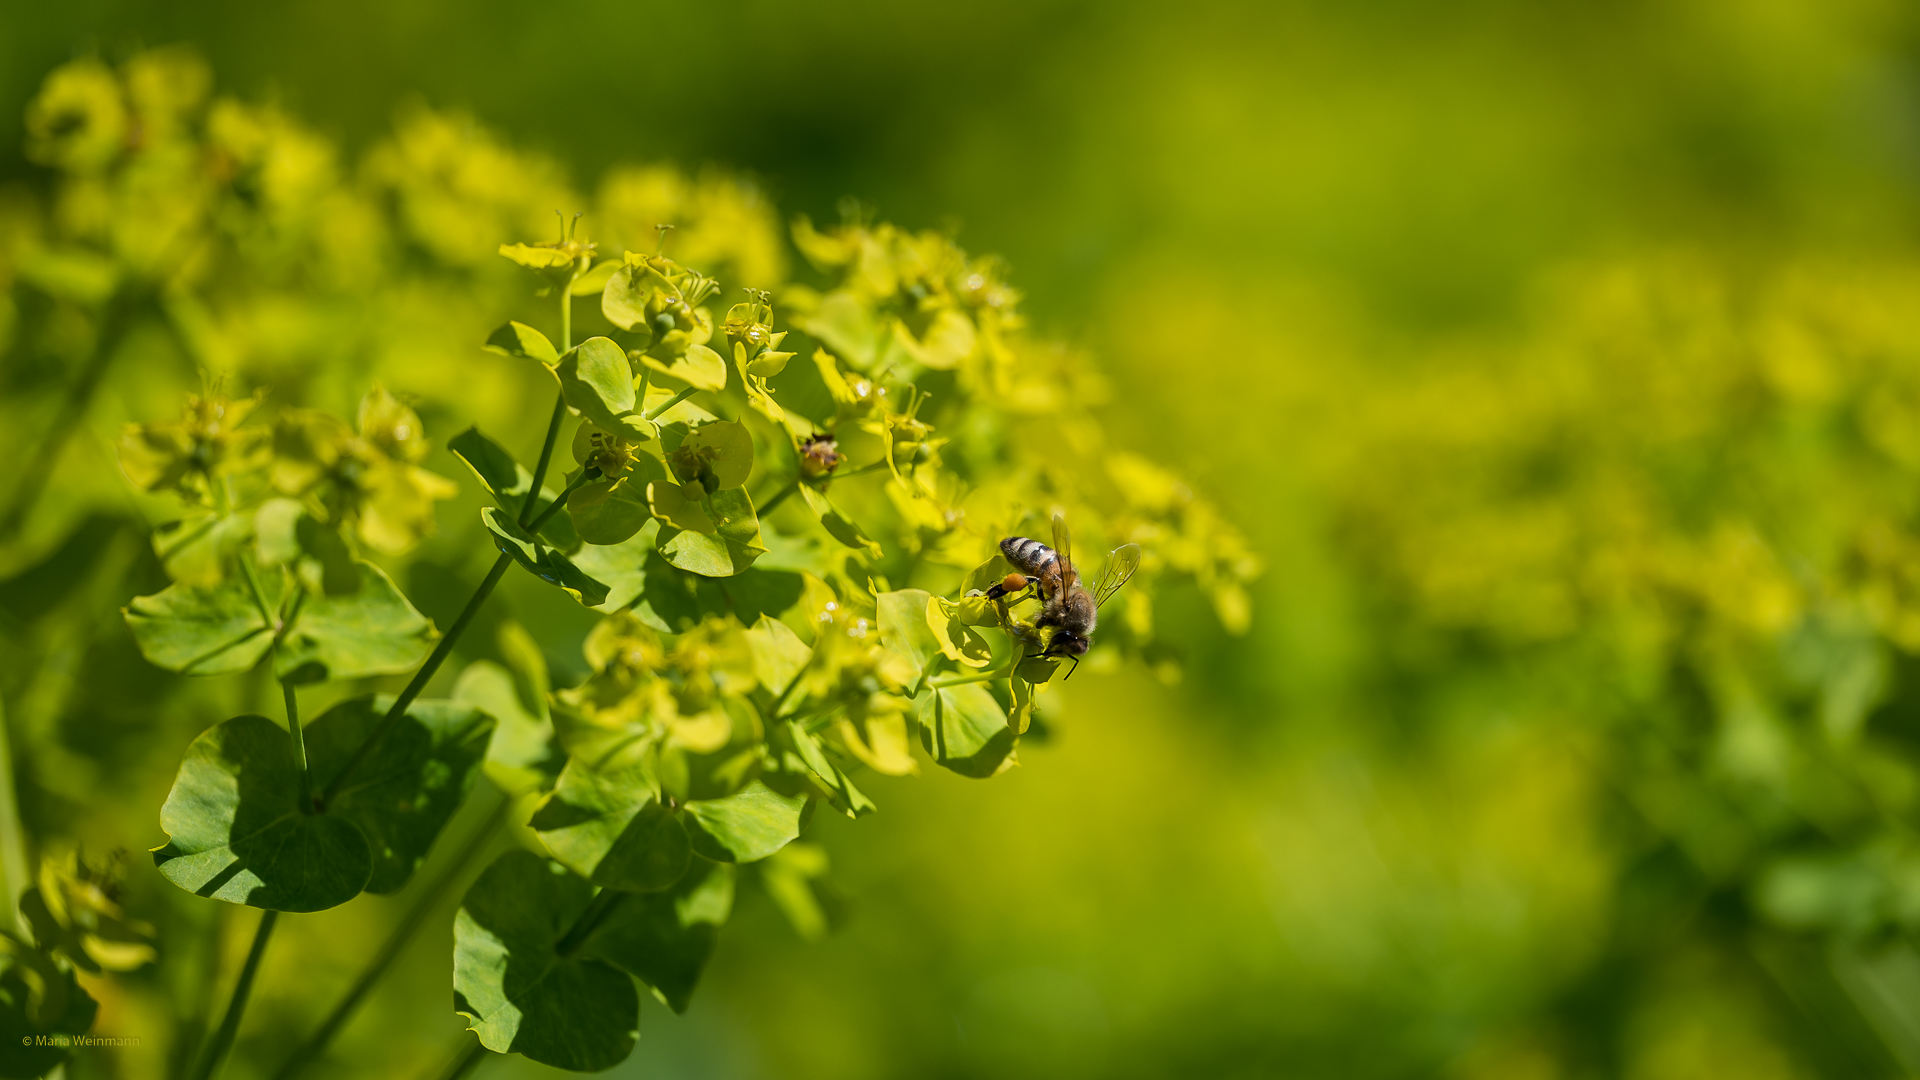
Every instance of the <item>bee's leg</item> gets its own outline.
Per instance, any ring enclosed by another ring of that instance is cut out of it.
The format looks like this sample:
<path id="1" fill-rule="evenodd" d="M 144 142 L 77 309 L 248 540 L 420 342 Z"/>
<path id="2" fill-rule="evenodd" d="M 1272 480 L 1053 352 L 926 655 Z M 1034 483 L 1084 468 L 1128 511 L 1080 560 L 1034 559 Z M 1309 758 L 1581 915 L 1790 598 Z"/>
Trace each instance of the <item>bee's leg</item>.
<path id="1" fill-rule="evenodd" d="M 1017 594 L 1037 585 L 1037 579 L 1015 573 L 1010 574 L 986 590 L 985 595 L 989 598 L 997 601 L 1009 595 Z"/>

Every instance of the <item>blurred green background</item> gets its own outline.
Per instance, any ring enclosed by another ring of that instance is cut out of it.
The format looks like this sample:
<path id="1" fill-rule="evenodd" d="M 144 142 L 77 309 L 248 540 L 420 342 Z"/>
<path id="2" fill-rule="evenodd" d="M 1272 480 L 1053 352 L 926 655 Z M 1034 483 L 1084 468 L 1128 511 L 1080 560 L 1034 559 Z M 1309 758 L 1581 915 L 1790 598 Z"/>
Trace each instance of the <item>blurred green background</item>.
<path id="1" fill-rule="evenodd" d="M 0 10 L 0 185 L 43 190 L 46 177 L 22 156 L 22 112 L 48 71 L 71 58 L 187 43 L 211 62 L 219 92 L 278 103 L 360 158 L 409 102 L 462 111 L 589 187 L 618 162 L 713 163 L 754 175 L 783 212 L 830 220 L 849 194 L 907 227 L 958 221 L 969 249 L 1005 253 L 1037 323 L 1095 352 L 1111 379 L 1115 436 L 1217 501 L 1267 562 L 1247 636 L 1225 635 L 1195 593 L 1161 602 L 1189 649 L 1177 684 L 1129 671 L 1077 681 L 1061 697 L 1054 739 L 989 786 L 941 774 L 876 784 L 877 817 L 817 824 L 849 915 L 825 941 L 801 943 L 764 898 L 747 898 L 689 1015 L 647 1005 L 640 1049 L 619 1075 L 711 1077 L 1069 1076 L 1834 1077 L 1920 1074 L 1920 957 L 1904 942 L 1916 913 L 1911 808 L 1910 758 L 1912 553 L 1857 537 L 1912 534 L 1914 457 L 1901 437 L 1919 379 L 1920 16 L 1893 0 L 1466 3 L 513 4 L 325 3 L 156 5 L 78 1 Z M 140 722 L 103 705 L 65 720 L 58 737 L 127 813 L 28 825 L 142 850 L 188 720 L 117 757 L 96 747 Z M 390 1055 L 393 1074 L 418 1071 L 452 1044 L 447 926 L 443 919 L 343 1040 L 343 1053 Z M 308 983 L 339 986 L 391 900 L 327 912 L 272 961 L 231 1076 L 253 1065 Z M 1867 809 L 1804 796 L 1824 768 Z M 143 1034 L 109 999 L 98 1031 Z M 543 602 L 523 590 L 515 616 L 537 624 Z M 482 1075 L 537 1075 L 538 1067 L 501 1060 Z M 125 1076 L 157 1072 L 122 1050 Z"/>

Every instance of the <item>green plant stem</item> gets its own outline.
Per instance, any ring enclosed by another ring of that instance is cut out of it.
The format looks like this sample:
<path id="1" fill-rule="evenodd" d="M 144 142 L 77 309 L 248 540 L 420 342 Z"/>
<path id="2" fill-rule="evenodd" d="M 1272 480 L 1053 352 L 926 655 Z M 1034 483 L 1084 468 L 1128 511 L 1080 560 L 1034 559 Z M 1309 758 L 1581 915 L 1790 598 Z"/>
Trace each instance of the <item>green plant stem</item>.
<path id="1" fill-rule="evenodd" d="M 1015 660 L 996 670 L 928 681 L 929 686 L 936 689 L 976 682 L 986 682 L 1012 673 L 1017 669 L 1019 661 Z"/>
<path id="2" fill-rule="evenodd" d="M 235 1039 L 240 1022 L 248 1001 L 259 966 L 279 913 L 268 909 L 263 912 L 252 944 L 236 983 L 224 1015 L 190 1076 L 191 1080 L 209 1080 L 217 1071 Z"/>
<path id="3" fill-rule="evenodd" d="M 439 1075 L 442 1080 L 460 1080 L 469 1075 L 480 1062 L 491 1053 L 476 1037 L 470 1046 L 458 1052 Z"/>
<path id="4" fill-rule="evenodd" d="M 801 480 L 797 477 L 766 501 L 757 507 L 755 512 L 757 516 L 763 516 L 769 513 L 782 502 L 797 491 Z"/>
<path id="5" fill-rule="evenodd" d="M 553 503 L 546 508 L 530 523 L 525 526 L 529 532 L 536 532 L 561 509 L 565 506 L 571 494 L 584 484 L 600 478 L 598 469 L 590 468 L 582 471 L 556 498 Z"/>
<path id="6" fill-rule="evenodd" d="M 645 419 L 652 421 L 662 414 L 688 398 L 699 389 L 691 386 L 679 392 L 660 406 L 645 413 Z"/>
<path id="7" fill-rule="evenodd" d="M 5 887 L 0 899 L 4 904 L 6 925 L 18 932 L 25 930 L 18 907 L 19 898 L 30 883 L 24 831 L 19 813 L 7 720 L 4 702 L 0 702 L 0 871 L 5 877 Z"/>
<path id="8" fill-rule="evenodd" d="M 291 746 L 298 774 L 299 790 L 297 804 L 304 815 L 314 813 L 311 782 L 302 726 L 299 718 L 295 687 L 283 680 L 281 684 Z M 268 603 L 250 561 L 243 556 L 239 561 L 242 572 L 261 614 L 274 632 L 270 653 L 277 655 L 277 650 L 291 626 L 304 599 L 304 592 L 296 592 L 284 618 L 276 614 Z"/>
<path id="9" fill-rule="evenodd" d="M 197 1059 L 197 1052 L 204 1043 L 213 1008 L 212 989 L 219 975 L 225 937 L 224 929 L 236 909 L 235 905 L 222 903 L 213 905 L 204 926 L 199 928 L 191 982 L 186 985 L 191 988 L 193 1003 L 182 1008 L 176 1018 L 164 1075 L 171 1080 L 184 1078 Z M 176 964 L 183 958 L 179 951 L 170 955 Z"/>
<path id="10" fill-rule="evenodd" d="M 806 482 L 801 475 L 796 475 L 794 479 L 764 503 L 756 507 L 756 514 L 763 515 L 769 512 L 797 491 L 801 483 Z M 847 479 L 888 467 L 886 461 L 878 461 L 843 474 L 826 474 L 817 479 L 817 483 L 822 484 L 833 479 Z"/>
<path id="11" fill-rule="evenodd" d="M 552 456 L 559 430 L 566 413 L 565 397 L 563 393 L 557 395 L 555 404 L 537 463 L 532 475 L 532 483 L 516 520 L 524 526 L 537 503 Z M 571 328 L 572 281 L 579 276 L 576 268 L 575 275 L 560 287 L 561 343 L 560 352 L 564 354 L 572 349 Z"/>
<path id="12" fill-rule="evenodd" d="M 518 523 L 524 526 L 537 503 L 548 468 L 550 464 L 560 428 L 567 412 L 564 393 L 557 396 L 550 421 L 531 481 L 530 489 L 517 516 Z"/>
<path id="13" fill-rule="evenodd" d="M 314 811 L 311 780 L 303 730 L 298 710 L 296 690 L 293 684 L 282 681 L 283 696 L 289 733 L 298 776 L 298 806 L 301 813 L 311 815 Z"/>
<path id="14" fill-rule="evenodd" d="M 512 562 L 511 555 L 501 554 L 463 610 L 442 637 L 426 661 L 396 700 L 389 712 L 322 792 L 320 810 L 335 797 L 345 782 L 396 724 L 436 672 Z"/>
<path id="15" fill-rule="evenodd" d="M 329 783 L 321 796 L 322 809 L 337 793 L 346 780 L 405 713 L 407 708 L 426 686 L 511 563 L 511 556 L 502 553 L 461 613 L 374 731 Z M 516 521 L 524 527 L 539 497 L 566 410 L 565 394 L 559 394 L 556 400 L 527 496 Z M 570 350 L 571 321 L 570 292 L 563 290 L 562 301 L 563 340 Z"/>
<path id="16" fill-rule="evenodd" d="M 771 705 L 767 714 L 777 720 L 785 720 L 791 717 L 782 715 L 782 711 L 789 698 L 820 655 L 822 651 L 816 641 L 816 647 L 810 650 L 808 658 L 800 670 L 796 672 Z"/>
<path id="17" fill-rule="evenodd" d="M 556 952 L 563 956 L 571 955 L 601 923 L 619 902 L 630 894 L 623 891 L 604 887 L 599 890 L 573 925 L 555 945 Z"/>
<path id="18" fill-rule="evenodd" d="M 351 1017 L 373 987 L 391 967 L 467 868 L 489 845 L 507 820 L 514 799 L 503 794 L 496 806 L 439 875 L 416 895 L 412 904 L 377 952 L 319 1027 L 275 1074 L 275 1080 L 290 1080 L 318 1058 Z"/>
<path id="19" fill-rule="evenodd" d="M 124 290 L 109 301 L 95 345 L 79 375 L 70 386 L 51 425 L 28 461 L 13 472 L 20 480 L 0 518 L 0 540 L 10 539 L 17 534 L 45 488 L 69 439 L 82 420 L 103 377 L 135 321 L 134 316 L 145 301 Z"/>
<path id="20" fill-rule="evenodd" d="M 267 601 L 250 560 L 242 556 L 238 561 L 255 603 L 271 630 L 277 635 L 281 627 L 281 621 Z"/>
<path id="21" fill-rule="evenodd" d="M 823 482 L 835 479 L 846 479 L 889 468 L 889 463 L 883 459 L 844 473 L 829 473 L 822 478 Z"/>

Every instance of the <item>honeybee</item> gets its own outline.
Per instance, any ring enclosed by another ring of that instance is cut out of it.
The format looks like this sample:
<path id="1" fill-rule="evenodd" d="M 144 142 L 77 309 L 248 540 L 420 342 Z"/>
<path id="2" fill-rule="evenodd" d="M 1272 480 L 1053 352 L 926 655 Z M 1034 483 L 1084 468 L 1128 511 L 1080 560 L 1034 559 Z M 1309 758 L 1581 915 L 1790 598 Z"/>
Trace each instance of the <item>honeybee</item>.
<path id="1" fill-rule="evenodd" d="M 1018 570 L 984 592 L 986 596 L 997 601 L 1031 587 L 1037 589 L 1043 608 L 1033 624 L 1036 629 L 1053 628 L 1040 657 L 1071 657 L 1075 662 L 1089 650 L 1099 607 L 1132 577 L 1139 563 L 1141 547 L 1130 543 L 1112 550 L 1101 578 L 1091 591 L 1084 587 L 1072 563 L 1069 534 L 1063 515 L 1055 514 L 1052 520 L 1054 547 L 1026 537 L 1006 537 L 999 548 Z"/>

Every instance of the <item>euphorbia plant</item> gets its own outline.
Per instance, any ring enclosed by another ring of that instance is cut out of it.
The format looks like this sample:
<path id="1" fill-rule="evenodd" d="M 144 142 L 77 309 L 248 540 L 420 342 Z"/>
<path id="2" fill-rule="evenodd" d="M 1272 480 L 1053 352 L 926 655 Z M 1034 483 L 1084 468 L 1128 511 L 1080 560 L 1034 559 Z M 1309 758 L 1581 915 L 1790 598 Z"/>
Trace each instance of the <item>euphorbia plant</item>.
<path id="1" fill-rule="evenodd" d="M 485 348 L 546 373 L 555 401 L 532 467 L 475 427 L 447 440 L 493 500 L 480 516 L 498 555 L 457 618 L 439 633 L 363 551 L 400 554 L 428 533 L 452 482 L 420 467 L 426 434 L 410 405 L 375 386 L 352 423 L 303 409 L 258 422 L 258 399 L 192 398 L 182 420 L 130 427 L 122 443 L 123 469 L 138 486 L 179 492 L 192 512 L 154 535 L 174 585 L 130 604 L 126 618 L 148 660 L 183 674 L 217 674 L 269 663 L 283 688 L 284 724 L 252 714 L 221 721 L 192 743 L 162 813 L 161 873 L 195 894 L 266 910 L 225 1019 L 198 1059 L 208 1076 L 232 1040 L 277 912 L 311 912 L 404 886 L 482 774 L 535 804 L 527 821 L 543 848 L 501 855 L 470 888 L 455 920 L 454 1001 L 479 1038 L 462 1060 L 509 1050 L 566 1069 L 601 1070 L 632 1051 L 641 984 L 676 1011 L 685 1010 L 747 866 L 804 933 L 818 932 L 817 853 L 792 846 L 819 807 L 855 818 L 874 811 L 858 773 L 912 774 L 924 759 L 969 777 L 1007 770 L 1056 665 L 1040 658 L 1029 621 L 967 593 L 1009 571 L 995 544 L 1063 509 L 1074 523 L 1089 578 L 1106 546 L 1128 540 L 1147 545 L 1146 584 L 1106 613 L 1096 660 L 1152 651 L 1151 580 L 1169 570 L 1196 573 L 1232 617 L 1248 562 L 1212 515 L 1151 464 L 1106 450 L 1085 403 L 1097 386 L 1073 354 L 1031 344 L 996 263 L 971 259 L 943 235 L 852 224 L 822 234 L 803 222 L 796 235 L 822 283 L 784 291 L 793 326 L 781 327 L 773 293 L 751 288 L 716 317 L 721 283 L 658 252 L 601 259 L 570 222 L 557 242 L 502 245 L 501 254 L 533 271 L 557 310 L 557 340 L 523 322 L 502 325 Z M 555 692 L 484 661 L 467 668 L 445 699 L 424 696 L 461 634 L 515 564 L 604 616 L 585 641 L 586 680 Z M 306 721 L 297 691 L 321 681 L 412 673 L 399 694 L 355 696 Z M 397 949 L 383 951 L 281 1075 L 314 1059 Z M 609 333 L 573 342 L 574 305 L 596 296 Z"/>

